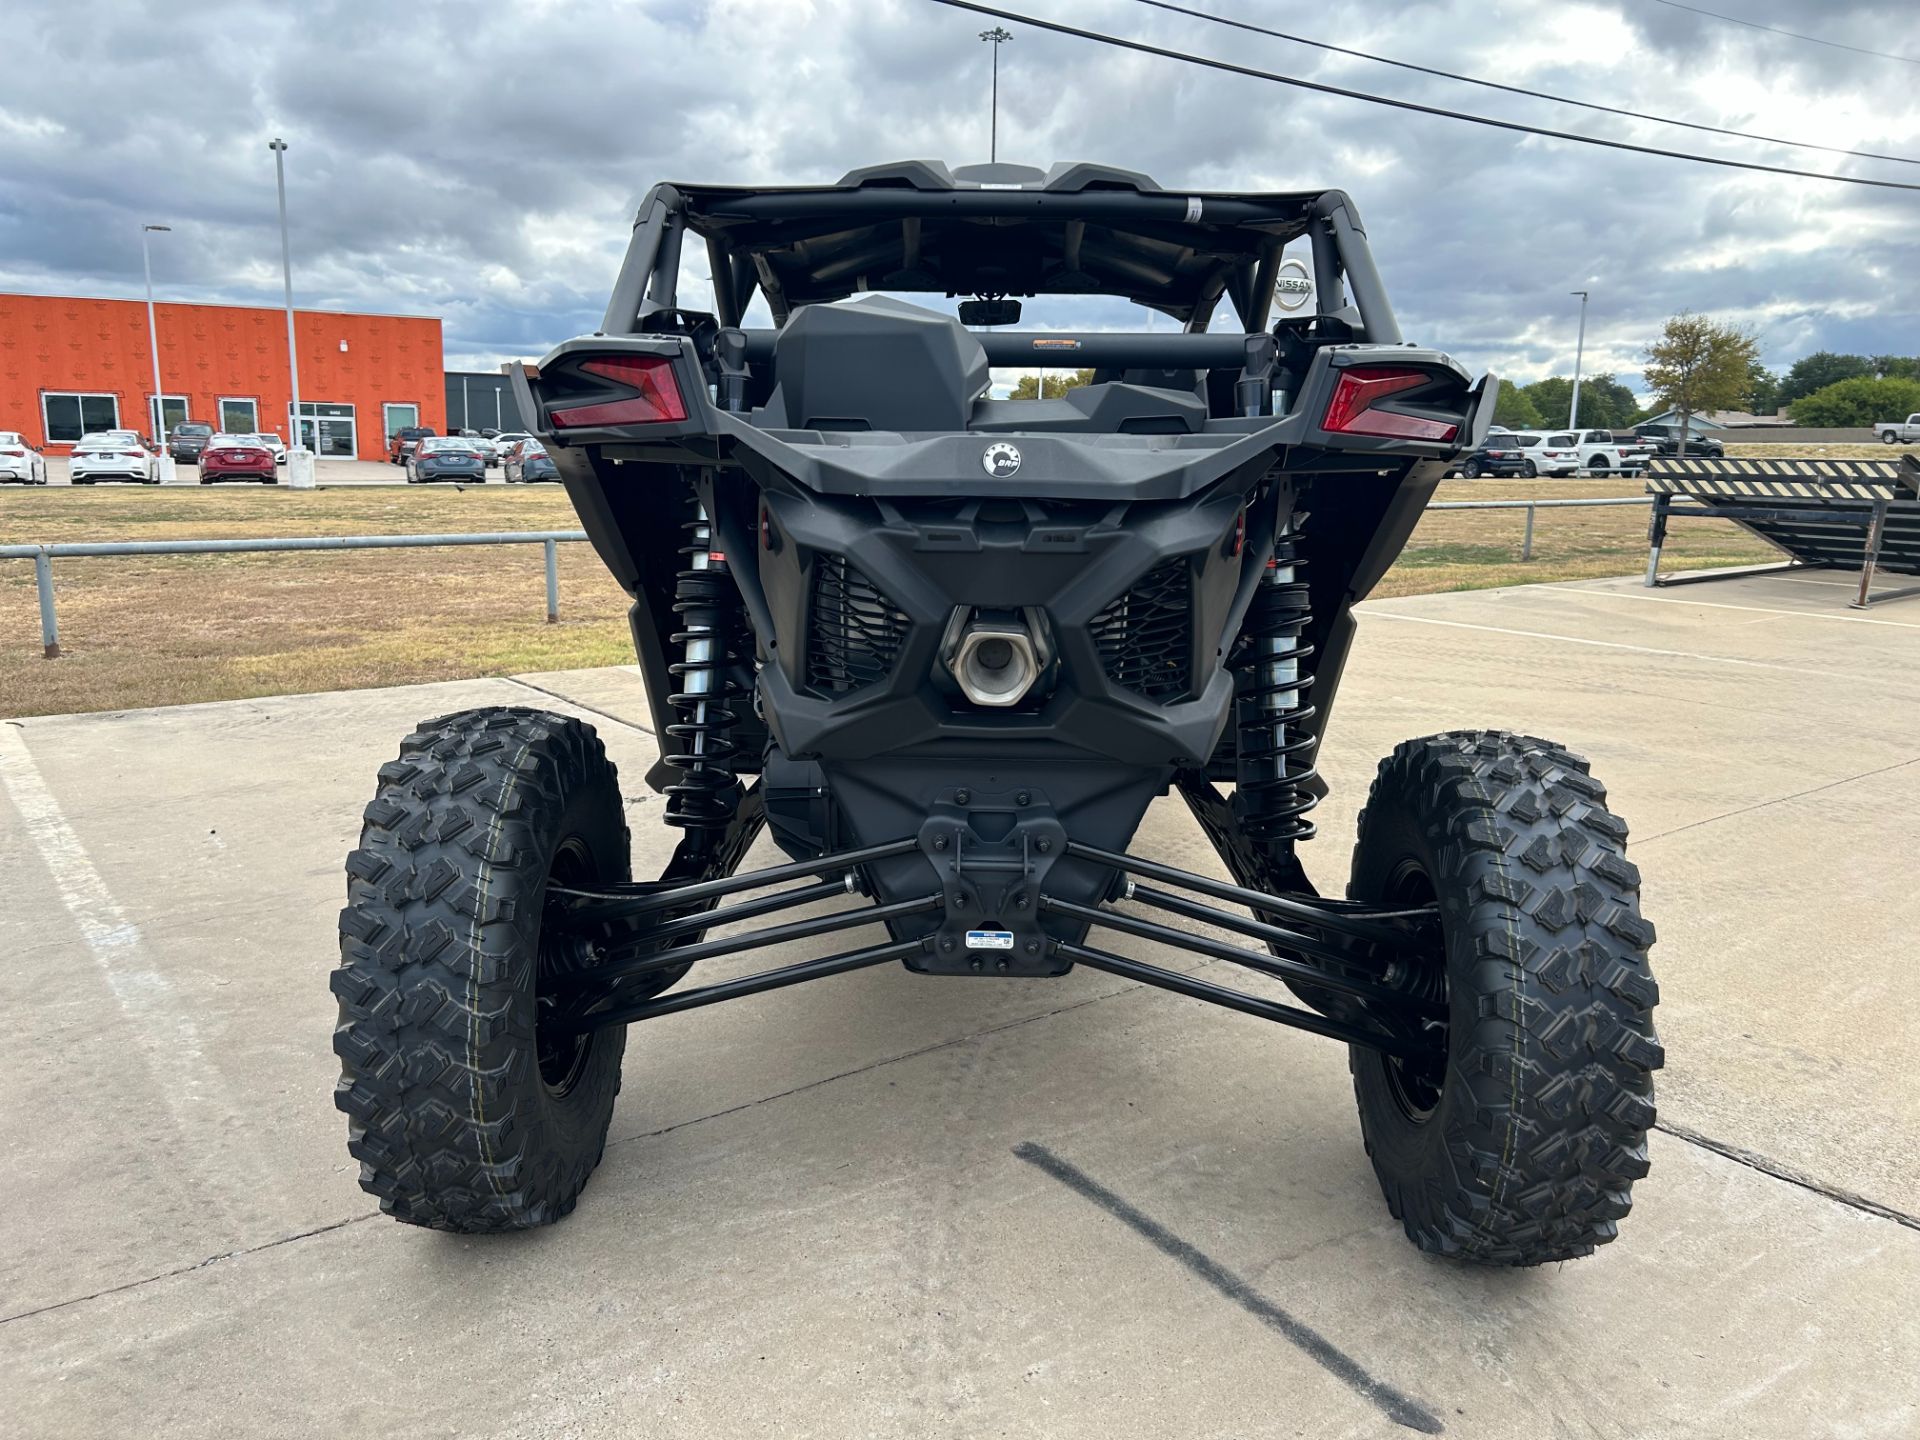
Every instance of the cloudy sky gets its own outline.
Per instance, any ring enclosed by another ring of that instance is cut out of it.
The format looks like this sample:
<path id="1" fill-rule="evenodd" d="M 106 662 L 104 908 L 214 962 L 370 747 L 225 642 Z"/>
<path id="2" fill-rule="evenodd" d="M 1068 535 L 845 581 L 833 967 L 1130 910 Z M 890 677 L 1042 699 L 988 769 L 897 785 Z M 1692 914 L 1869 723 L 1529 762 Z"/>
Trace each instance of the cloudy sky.
<path id="1" fill-rule="evenodd" d="M 987 152 L 987 19 L 918 0 L 524 0 L 507 4 L 9 0 L 0 75 L 0 290 L 138 296 L 142 221 L 173 225 L 154 245 L 155 284 L 163 298 L 280 302 L 271 136 L 287 137 L 297 303 L 442 316 L 449 366 L 491 368 L 594 326 L 623 249 L 635 199 L 654 179 L 796 183 L 903 156 L 981 161 Z M 1356 197 L 1407 335 L 1519 381 L 1571 370 L 1577 288 L 1592 291 L 1587 365 L 1637 382 L 1641 348 L 1669 313 L 1691 307 L 1753 328 L 1776 368 L 1812 350 L 1920 353 L 1920 194 L 1748 173 L 1514 135 L 1122 52 L 1012 24 L 1001 70 L 1001 159 L 1038 164 L 1088 158 L 1145 170 L 1169 188 L 1286 190 L 1338 184 Z M 1835 41 L 1811 44 L 1651 0 L 1187 0 L 1191 5 L 1369 52 L 1601 103 L 1793 139 L 1920 158 L 1920 39 L 1910 1 L 1701 0 L 1702 8 Z M 1011 0 L 1007 8 L 1356 89 L 1617 139 L 1809 169 L 1920 183 L 1920 165 L 1867 161 L 1656 126 L 1412 74 L 1115 0 Z M 1839 44 L 1912 55 L 1907 61 L 1857 54 Z"/>

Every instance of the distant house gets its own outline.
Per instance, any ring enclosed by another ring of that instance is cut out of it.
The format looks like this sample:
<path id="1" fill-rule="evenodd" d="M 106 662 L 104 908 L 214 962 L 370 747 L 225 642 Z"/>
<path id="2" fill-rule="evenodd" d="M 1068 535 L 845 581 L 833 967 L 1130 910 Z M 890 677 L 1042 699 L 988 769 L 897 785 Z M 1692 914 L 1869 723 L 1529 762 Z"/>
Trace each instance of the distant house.
<path id="1" fill-rule="evenodd" d="M 1791 419 L 1785 415 L 1761 415 L 1735 410 L 1717 410 L 1692 415 L 1689 429 L 1695 433 L 1718 430 L 1792 426 Z M 1682 412 L 1669 410 L 1639 423 L 1646 425 L 1678 427 Z"/>
<path id="2" fill-rule="evenodd" d="M 1640 421 L 1640 425 L 1678 428 L 1682 419 L 1682 412 L 1670 409 Z M 1689 433 L 1695 433 L 1726 428 L 1724 424 L 1717 422 L 1711 413 L 1707 415 L 1693 414 L 1689 422 Z"/>

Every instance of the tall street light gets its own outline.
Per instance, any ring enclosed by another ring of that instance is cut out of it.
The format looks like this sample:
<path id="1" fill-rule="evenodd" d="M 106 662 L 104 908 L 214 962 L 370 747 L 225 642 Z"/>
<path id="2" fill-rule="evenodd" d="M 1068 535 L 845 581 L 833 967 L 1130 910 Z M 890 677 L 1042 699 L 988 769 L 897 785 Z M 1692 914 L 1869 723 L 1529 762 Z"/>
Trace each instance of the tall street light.
<path id="1" fill-rule="evenodd" d="M 291 388 L 291 449 L 302 449 L 300 392 L 291 277 L 291 271 L 284 174 L 284 155 L 288 147 L 285 141 L 276 137 L 269 144 L 275 156 L 279 218 L 282 244 L 284 289 Z M 316 452 L 318 448 L 318 423 L 316 419 L 315 432 Z"/>
<path id="2" fill-rule="evenodd" d="M 990 108 L 990 163 L 997 161 L 997 70 L 998 52 L 1001 44 L 1013 38 L 1010 32 L 997 25 L 991 29 L 980 32 L 979 39 L 984 42 L 989 42 L 993 45 L 992 80 L 992 96 Z"/>
<path id="3" fill-rule="evenodd" d="M 153 233 L 170 233 L 171 227 L 166 225 L 142 224 L 143 265 L 145 272 L 147 313 L 152 364 L 154 392 L 152 415 L 156 445 L 164 452 L 165 445 L 164 408 L 161 385 L 157 338 L 157 330 L 151 273 L 149 236 Z"/>
<path id="4" fill-rule="evenodd" d="M 1584 343 L 1584 329 L 1588 300 L 1588 291 L 1568 292 L 1578 296 L 1581 301 L 1575 368 L 1571 397 L 1568 428 L 1578 429 L 1578 411 Z"/>

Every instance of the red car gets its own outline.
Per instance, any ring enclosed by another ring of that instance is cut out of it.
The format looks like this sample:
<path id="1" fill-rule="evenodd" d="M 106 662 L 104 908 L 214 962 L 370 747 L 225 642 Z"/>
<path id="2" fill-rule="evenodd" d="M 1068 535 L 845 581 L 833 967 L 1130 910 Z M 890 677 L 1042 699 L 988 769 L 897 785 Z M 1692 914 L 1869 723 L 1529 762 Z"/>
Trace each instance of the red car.
<path id="1" fill-rule="evenodd" d="M 278 483 L 274 453 L 269 448 L 228 435 L 216 435 L 208 443 L 199 459 L 199 482 L 204 485 L 229 480 L 251 480 L 269 484 Z"/>

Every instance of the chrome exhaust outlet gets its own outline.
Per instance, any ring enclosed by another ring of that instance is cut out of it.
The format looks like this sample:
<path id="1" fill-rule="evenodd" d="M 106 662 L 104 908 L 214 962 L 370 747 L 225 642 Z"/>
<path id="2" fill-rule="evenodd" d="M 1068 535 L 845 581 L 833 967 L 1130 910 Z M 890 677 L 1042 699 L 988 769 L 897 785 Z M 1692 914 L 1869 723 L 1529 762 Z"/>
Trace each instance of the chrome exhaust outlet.
<path id="1" fill-rule="evenodd" d="M 954 625 L 949 626 L 945 663 L 969 703 L 984 707 L 1006 707 L 1018 704 L 1032 690 L 1044 667 L 1044 659 L 1033 635 L 1024 623 L 981 620 L 964 621 L 962 612 L 956 612 Z"/>

